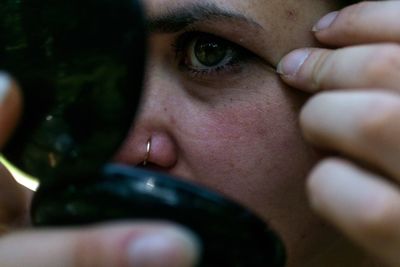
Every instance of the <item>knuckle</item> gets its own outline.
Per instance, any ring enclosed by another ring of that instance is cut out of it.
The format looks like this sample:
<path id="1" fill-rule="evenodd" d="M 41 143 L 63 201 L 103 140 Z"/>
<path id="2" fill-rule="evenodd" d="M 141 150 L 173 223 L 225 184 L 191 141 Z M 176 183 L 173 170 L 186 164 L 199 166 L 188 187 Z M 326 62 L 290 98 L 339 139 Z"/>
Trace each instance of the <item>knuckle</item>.
<path id="1" fill-rule="evenodd" d="M 369 63 L 365 65 L 365 75 L 373 85 L 374 82 L 382 80 L 383 78 L 393 74 L 398 75 L 400 68 L 400 45 L 394 44 L 387 44 L 380 47 L 374 51 Z"/>
<path id="2" fill-rule="evenodd" d="M 306 188 L 309 193 L 313 195 L 315 194 L 319 194 L 320 190 L 320 188 L 324 186 L 325 182 L 324 177 L 328 176 L 327 175 L 327 174 L 334 173 L 338 166 L 343 166 L 343 164 L 347 164 L 348 163 L 344 160 L 340 158 L 336 157 L 331 157 L 323 159 L 313 168 L 313 169 L 306 182 Z"/>
<path id="3" fill-rule="evenodd" d="M 326 85 L 326 78 L 329 74 L 335 67 L 334 66 L 334 60 L 330 60 L 332 59 L 332 54 L 328 52 L 312 52 L 314 53 L 313 57 L 316 57 L 315 63 L 313 65 L 311 71 L 311 89 L 325 89 Z"/>

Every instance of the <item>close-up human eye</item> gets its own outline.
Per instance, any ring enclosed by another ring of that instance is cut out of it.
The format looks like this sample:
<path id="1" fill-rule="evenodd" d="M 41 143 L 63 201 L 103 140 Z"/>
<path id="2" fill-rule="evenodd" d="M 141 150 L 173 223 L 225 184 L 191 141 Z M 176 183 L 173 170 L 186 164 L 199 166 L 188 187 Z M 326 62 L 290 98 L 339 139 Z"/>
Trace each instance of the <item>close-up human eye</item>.
<path id="1" fill-rule="evenodd" d="M 177 62 L 179 69 L 194 78 L 203 79 L 211 78 L 217 75 L 226 75 L 238 73 L 242 70 L 243 66 L 251 56 L 251 53 L 242 47 L 224 39 L 211 34 L 200 32 L 186 32 L 179 36 L 174 44 Z"/>

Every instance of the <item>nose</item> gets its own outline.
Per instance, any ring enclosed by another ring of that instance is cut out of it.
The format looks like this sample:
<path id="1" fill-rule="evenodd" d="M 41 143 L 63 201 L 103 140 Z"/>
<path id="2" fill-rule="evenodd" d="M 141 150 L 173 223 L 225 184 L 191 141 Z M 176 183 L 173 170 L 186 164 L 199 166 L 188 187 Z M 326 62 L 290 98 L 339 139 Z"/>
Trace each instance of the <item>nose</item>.
<path id="1" fill-rule="evenodd" d="M 162 71 L 157 71 L 155 65 L 148 67 L 147 69 L 143 96 L 140 103 L 138 114 L 129 133 L 115 157 L 115 161 L 125 164 L 137 166 L 144 166 L 165 171 L 172 169 L 176 165 L 178 158 L 178 152 L 177 143 L 174 137 L 171 121 L 171 116 L 173 116 L 173 101 L 174 96 L 169 91 L 173 84 Z"/>
<path id="2" fill-rule="evenodd" d="M 177 155 L 176 146 L 171 136 L 160 129 L 151 129 L 147 130 L 144 128 L 140 129 L 141 125 L 137 124 L 130 133 L 115 157 L 115 161 L 121 163 L 130 165 L 151 167 L 156 169 L 169 170 L 175 166 L 177 159 Z"/>

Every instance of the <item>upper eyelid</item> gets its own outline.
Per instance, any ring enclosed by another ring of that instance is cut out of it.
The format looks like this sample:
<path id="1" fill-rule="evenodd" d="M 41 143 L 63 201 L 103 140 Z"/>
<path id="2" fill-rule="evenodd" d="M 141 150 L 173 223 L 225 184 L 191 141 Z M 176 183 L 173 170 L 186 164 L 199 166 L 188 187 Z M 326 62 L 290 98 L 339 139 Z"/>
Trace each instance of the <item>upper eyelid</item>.
<path id="1" fill-rule="evenodd" d="M 212 33 L 208 33 L 203 31 L 200 31 L 195 29 L 191 29 L 184 32 L 181 32 L 176 38 L 172 46 L 176 49 L 176 52 L 179 52 L 179 49 L 182 49 L 184 45 L 187 45 L 189 41 L 193 40 L 193 37 L 198 37 L 202 35 L 208 35 L 220 40 L 226 43 L 234 49 L 247 54 L 252 54 L 252 52 L 240 45 L 223 37 L 216 35 Z"/>

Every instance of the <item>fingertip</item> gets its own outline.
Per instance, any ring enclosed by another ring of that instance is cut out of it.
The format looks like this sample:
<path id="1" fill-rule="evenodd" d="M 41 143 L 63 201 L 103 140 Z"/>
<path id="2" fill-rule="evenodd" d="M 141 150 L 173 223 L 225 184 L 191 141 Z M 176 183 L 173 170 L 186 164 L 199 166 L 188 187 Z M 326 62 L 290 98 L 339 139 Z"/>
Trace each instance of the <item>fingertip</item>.
<path id="1" fill-rule="evenodd" d="M 297 75 L 301 68 L 309 57 L 311 53 L 310 49 L 304 48 L 306 49 L 297 49 L 291 52 L 282 58 L 277 67 L 277 73 L 281 75 L 282 77 L 287 79 L 289 80 L 293 79 Z"/>
<path id="2" fill-rule="evenodd" d="M 8 73 L 0 71 L 0 134 L 0 147 L 3 146 L 12 133 L 13 130 L 16 126 L 19 117 L 21 112 L 22 104 L 21 92 L 17 83 Z"/>
<path id="3" fill-rule="evenodd" d="M 335 158 L 328 158 L 330 159 L 325 159 L 318 163 L 312 170 L 307 180 L 306 186 L 309 199 L 310 203 L 314 210 L 320 213 L 326 210 L 325 199 L 328 191 L 330 191 L 329 186 L 329 177 L 334 170 L 337 165 L 341 162 Z"/>
<path id="4" fill-rule="evenodd" d="M 312 31 L 316 33 L 318 33 L 324 30 L 328 30 L 337 18 L 339 14 L 339 11 L 334 11 L 327 14 L 323 17 L 313 26 Z"/>
<path id="5" fill-rule="evenodd" d="M 78 262 L 85 263 L 91 256 L 103 250 L 102 256 L 110 260 L 108 266 L 145 267 L 149 266 L 166 267 L 190 267 L 197 266 L 201 251 L 201 245 L 198 239 L 192 232 L 181 226 L 173 224 L 160 222 L 141 222 L 131 223 L 123 222 L 103 225 L 93 228 L 89 228 L 85 235 L 78 238 L 78 247 L 84 248 L 75 253 L 79 257 Z M 103 259 L 94 259 L 93 266 L 98 266 L 97 263 Z M 87 251 L 83 254 L 79 252 Z"/>
<path id="6" fill-rule="evenodd" d="M 390 182 L 349 161 L 339 158 L 329 158 L 321 162 L 311 173 L 307 183 L 307 189 L 311 207 L 320 215 L 335 226 L 356 243 L 388 264 L 388 266 L 399 266 L 398 251 L 400 243 L 399 235 L 400 233 L 398 226 L 400 217 L 400 194 L 395 186 Z"/>
<path id="7" fill-rule="evenodd" d="M 280 76 L 283 81 L 292 87 L 308 92 L 312 93 L 318 90 L 318 84 L 315 84 L 311 78 L 309 77 L 316 62 L 315 62 L 320 54 L 318 49 L 310 48 L 301 48 L 293 51 L 288 54 L 282 58 L 277 67 L 276 71 Z"/>
<path id="8" fill-rule="evenodd" d="M 7 73 L 3 72 L 0 71 L 0 104 L 1 106 L 5 104 L 5 103 L 9 98 L 13 86 L 13 82 L 11 78 Z"/>
<path id="9" fill-rule="evenodd" d="M 134 237 L 128 244 L 127 250 L 128 252 L 129 266 L 136 267 L 152 266 L 169 267 L 189 267 L 194 266 L 198 261 L 200 248 L 198 240 L 192 233 L 181 228 L 166 228 L 152 233 L 144 234 L 138 237 Z"/>

